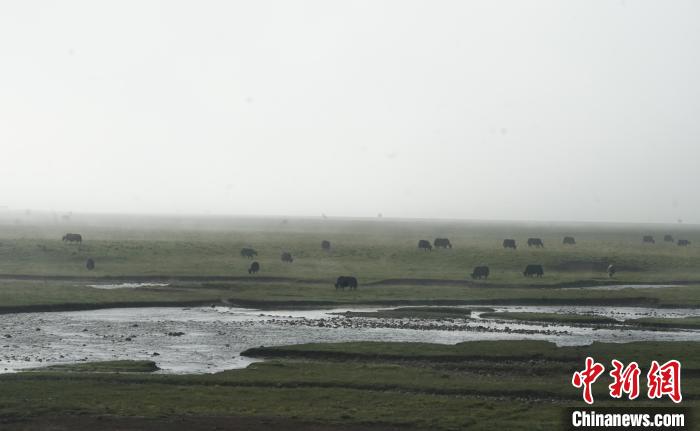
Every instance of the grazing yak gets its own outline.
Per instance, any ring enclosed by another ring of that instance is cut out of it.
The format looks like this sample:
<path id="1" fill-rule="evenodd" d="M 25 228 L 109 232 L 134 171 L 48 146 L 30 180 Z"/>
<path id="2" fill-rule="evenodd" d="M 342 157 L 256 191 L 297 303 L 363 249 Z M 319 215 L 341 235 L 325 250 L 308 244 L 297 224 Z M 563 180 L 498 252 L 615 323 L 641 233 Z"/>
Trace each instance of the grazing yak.
<path id="1" fill-rule="evenodd" d="M 358 283 L 357 279 L 352 276 L 339 276 L 335 284 L 335 289 L 343 289 L 343 290 L 347 287 L 352 290 L 357 289 Z"/>
<path id="2" fill-rule="evenodd" d="M 533 246 L 537 248 L 543 248 L 544 246 L 543 241 L 539 238 L 529 238 L 527 241 L 528 248 L 529 247 L 533 247 Z"/>
<path id="3" fill-rule="evenodd" d="M 282 262 L 288 263 L 292 263 L 294 259 L 293 258 L 290 252 L 283 252 L 280 257 Z"/>
<path id="4" fill-rule="evenodd" d="M 653 236 L 649 235 L 645 235 L 644 237 L 643 235 L 643 243 L 648 243 L 655 244 L 655 241 Z"/>
<path id="5" fill-rule="evenodd" d="M 82 243 L 82 237 L 80 234 L 68 233 L 62 237 L 62 241 L 75 242 Z"/>
<path id="6" fill-rule="evenodd" d="M 688 240 L 684 239 L 679 239 L 677 243 L 678 246 L 688 246 L 692 243 Z"/>
<path id="7" fill-rule="evenodd" d="M 563 244 L 566 245 L 575 245 L 576 243 L 575 238 L 571 236 L 565 236 L 563 239 Z"/>
<path id="8" fill-rule="evenodd" d="M 429 241 L 425 240 L 419 240 L 418 244 L 418 248 L 423 250 L 424 251 L 432 251 L 432 246 Z"/>
<path id="9" fill-rule="evenodd" d="M 433 245 L 437 248 L 452 248 L 452 246 L 449 239 L 447 238 L 436 238 L 434 241 Z"/>
<path id="10" fill-rule="evenodd" d="M 513 239 L 504 239 L 503 242 L 503 248 L 508 248 L 517 249 L 516 241 Z"/>
<path id="11" fill-rule="evenodd" d="M 615 275 L 616 271 L 617 271 L 615 266 L 611 264 L 610 264 L 607 269 L 607 270 L 609 277 L 610 278 L 611 278 Z"/>
<path id="12" fill-rule="evenodd" d="M 243 248 L 240 253 L 242 257 L 247 257 L 251 259 L 255 256 L 259 255 L 258 254 L 254 249 L 250 248 Z"/>
<path id="13" fill-rule="evenodd" d="M 664 241 L 667 242 L 674 242 L 674 237 L 672 235 L 668 234 L 667 233 L 664 237 Z"/>
<path id="14" fill-rule="evenodd" d="M 528 265 L 527 265 L 524 272 L 523 273 L 524 276 L 529 277 L 538 276 L 536 277 L 541 277 L 544 275 L 544 271 L 542 265 L 536 264 L 530 264 Z"/>
<path id="15" fill-rule="evenodd" d="M 473 279 L 487 279 L 490 274 L 490 270 L 488 266 L 479 266 L 475 267 L 471 275 L 472 280 Z"/>
<path id="16" fill-rule="evenodd" d="M 92 258 L 88 258 L 86 262 L 86 268 L 89 270 L 93 270 L 95 267 L 95 263 L 93 259 Z"/>
<path id="17" fill-rule="evenodd" d="M 260 271 L 260 266 L 258 262 L 256 261 L 254 261 L 250 266 L 249 270 L 248 268 L 248 273 L 251 274 L 255 274 Z"/>
<path id="18" fill-rule="evenodd" d="M 324 239 L 321 243 L 321 246 L 322 250 L 326 251 L 330 251 L 331 247 L 331 243 L 329 241 L 325 240 Z"/>

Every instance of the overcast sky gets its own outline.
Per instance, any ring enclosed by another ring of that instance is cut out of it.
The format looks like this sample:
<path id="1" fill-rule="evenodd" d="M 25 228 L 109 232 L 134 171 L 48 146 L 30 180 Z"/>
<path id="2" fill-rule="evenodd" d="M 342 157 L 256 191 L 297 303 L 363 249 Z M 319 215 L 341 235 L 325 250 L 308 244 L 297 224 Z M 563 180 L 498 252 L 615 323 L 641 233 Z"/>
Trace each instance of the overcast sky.
<path id="1" fill-rule="evenodd" d="M 658 222 L 700 222 L 700 1 L 521 1 L 359 1 L 35 1 L 0 2 L 0 206 L 80 212 L 374 216 L 491 219 Z"/>

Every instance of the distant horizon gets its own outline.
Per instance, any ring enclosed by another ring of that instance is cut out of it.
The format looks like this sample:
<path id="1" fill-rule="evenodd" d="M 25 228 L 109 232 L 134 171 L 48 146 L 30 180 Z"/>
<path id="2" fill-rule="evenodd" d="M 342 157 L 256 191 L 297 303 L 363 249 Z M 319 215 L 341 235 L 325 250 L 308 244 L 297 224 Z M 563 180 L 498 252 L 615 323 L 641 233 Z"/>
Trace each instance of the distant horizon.
<path id="1" fill-rule="evenodd" d="M 686 228 L 700 227 L 700 223 L 649 221 L 570 220 L 520 219 L 492 218 L 494 219 L 471 218 L 431 217 L 410 217 L 385 215 L 379 216 L 330 215 L 288 214 L 263 214 L 203 213 L 176 213 L 130 212 L 73 211 L 61 210 L 52 210 L 29 208 L 21 209 L 9 208 L 0 206 L 0 220 L 9 213 L 21 216 L 41 215 L 48 217 L 61 217 L 66 215 L 82 218 L 98 217 L 149 218 L 198 219 L 266 219 L 270 220 L 279 219 L 346 221 L 380 221 L 437 222 L 519 224 L 593 225 L 619 225 L 623 226 L 648 225 L 658 225 L 668 227 Z"/>

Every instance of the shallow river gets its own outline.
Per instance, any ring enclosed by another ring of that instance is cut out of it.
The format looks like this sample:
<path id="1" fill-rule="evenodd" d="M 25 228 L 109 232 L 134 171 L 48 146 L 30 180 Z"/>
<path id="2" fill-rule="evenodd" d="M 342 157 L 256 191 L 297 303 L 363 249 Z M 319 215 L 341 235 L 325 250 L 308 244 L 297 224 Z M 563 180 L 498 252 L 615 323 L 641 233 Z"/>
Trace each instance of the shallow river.
<path id="1" fill-rule="evenodd" d="M 530 339 L 552 341 L 560 345 L 585 345 L 594 341 L 623 342 L 646 340 L 700 341 L 700 330 L 659 331 L 618 328 L 598 328 L 549 324 L 523 324 L 482 319 L 475 313 L 475 319 L 427 320 L 351 318 L 332 314 L 347 311 L 371 311 L 379 308 L 347 308 L 328 310 L 265 311 L 237 308 L 217 307 L 213 308 L 132 308 L 71 312 L 31 313 L 0 315 L 0 372 L 12 372 L 25 368 L 65 363 L 122 359 L 153 359 L 164 373 L 205 373 L 244 367 L 256 360 L 240 356 L 241 352 L 251 347 L 317 342 L 374 341 L 408 341 L 452 344 L 470 340 Z M 624 307 L 528 306 L 495 306 L 496 311 L 521 311 L 594 314 L 622 320 L 643 317 L 671 317 L 700 316 L 700 309 L 659 309 Z"/>

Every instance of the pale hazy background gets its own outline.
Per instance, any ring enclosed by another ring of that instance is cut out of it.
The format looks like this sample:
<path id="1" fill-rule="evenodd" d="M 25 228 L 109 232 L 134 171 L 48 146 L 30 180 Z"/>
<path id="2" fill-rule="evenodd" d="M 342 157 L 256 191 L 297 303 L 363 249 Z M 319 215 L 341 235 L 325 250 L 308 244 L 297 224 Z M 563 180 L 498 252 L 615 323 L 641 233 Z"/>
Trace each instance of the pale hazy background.
<path id="1" fill-rule="evenodd" d="M 700 223 L 700 1 L 559 1 L 357 1 L 30 1 L 0 2 L 0 208 L 83 212 L 367 216 L 493 219 Z"/>

